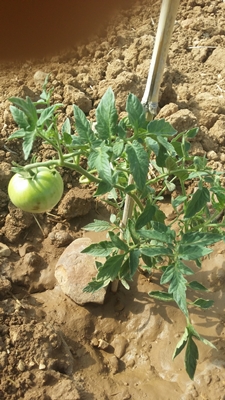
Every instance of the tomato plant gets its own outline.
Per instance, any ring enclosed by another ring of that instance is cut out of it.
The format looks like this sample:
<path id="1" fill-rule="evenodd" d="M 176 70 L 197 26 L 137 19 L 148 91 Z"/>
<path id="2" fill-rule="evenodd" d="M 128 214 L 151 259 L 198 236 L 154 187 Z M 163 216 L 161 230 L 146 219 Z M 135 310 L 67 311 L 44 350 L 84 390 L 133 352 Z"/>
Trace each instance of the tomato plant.
<path id="1" fill-rule="evenodd" d="M 58 203 L 62 196 L 63 192 L 63 181 L 59 173 L 54 169 L 50 169 L 46 167 L 40 166 L 36 168 L 28 171 L 24 170 L 15 174 L 11 179 L 8 186 L 8 192 L 10 199 L 15 206 L 27 212 L 34 213 L 43 213 L 50 210 Z"/>

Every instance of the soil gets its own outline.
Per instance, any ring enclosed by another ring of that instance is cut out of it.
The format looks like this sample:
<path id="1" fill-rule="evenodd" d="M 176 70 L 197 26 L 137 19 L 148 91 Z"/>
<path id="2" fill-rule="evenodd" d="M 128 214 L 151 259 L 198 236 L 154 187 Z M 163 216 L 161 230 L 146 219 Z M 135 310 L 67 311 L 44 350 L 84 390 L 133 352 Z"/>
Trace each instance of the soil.
<path id="1" fill-rule="evenodd" d="M 38 98 L 45 75 L 49 74 L 49 86 L 54 87 L 53 100 L 65 104 L 59 117 L 60 124 L 67 116 L 72 119 L 72 104 L 76 103 L 93 120 L 97 103 L 110 85 L 116 94 L 118 113 L 124 113 L 126 97 L 130 91 L 141 99 L 144 91 L 158 20 L 160 1 L 149 7 L 149 1 L 143 0 L 133 4 L 129 11 L 125 9 L 113 15 L 104 28 L 85 43 L 72 45 L 70 40 L 70 47 L 47 57 L 1 62 L 0 83 L 0 183 L 0 252 L 1 283 L 0 288 L 0 375 L 1 379 L 0 399 L 9 400 L 72 400 L 143 399 L 160 400 L 225 399 L 225 319 L 224 315 L 225 293 L 225 243 L 217 244 L 210 259 L 204 260 L 202 270 L 195 273 L 196 277 L 210 289 L 207 297 L 214 300 L 214 306 L 206 311 L 191 309 L 191 317 L 197 331 L 217 346 L 217 351 L 199 343 L 199 361 L 194 381 L 190 381 L 185 371 L 182 354 L 172 362 L 173 351 L 184 329 L 185 321 L 179 310 L 171 304 L 161 304 L 150 299 L 147 292 L 159 288 L 159 278 L 156 273 L 151 280 L 139 272 L 128 291 L 121 286 L 115 295 L 108 291 L 103 305 L 91 304 L 80 306 L 63 294 L 55 282 L 54 269 L 58 259 L 68 244 L 74 239 L 85 236 L 81 228 L 95 218 L 108 218 L 110 212 L 101 201 L 93 199 L 93 188 L 80 187 L 77 175 L 66 170 L 61 171 L 65 184 L 65 193 L 61 203 L 50 213 L 37 216 L 38 224 L 33 216 L 16 209 L 8 200 L 7 185 L 11 176 L 11 162 L 24 163 L 20 141 L 7 141 L 8 136 L 16 129 L 11 117 L 8 98 L 12 96 L 29 96 L 34 100 Z M 179 8 L 161 89 L 158 118 L 164 117 L 180 131 L 196 126 L 200 127 L 199 132 L 192 145 L 193 154 L 208 157 L 210 165 L 219 170 L 225 170 L 225 3 L 221 0 L 183 0 Z M 37 143 L 33 151 L 39 160 L 50 159 L 55 153 L 46 145 Z M 170 214 L 169 204 L 165 204 L 165 211 Z M 76 198 L 76 207 L 70 201 Z M 93 240 L 99 240 L 99 236 L 93 235 Z"/>

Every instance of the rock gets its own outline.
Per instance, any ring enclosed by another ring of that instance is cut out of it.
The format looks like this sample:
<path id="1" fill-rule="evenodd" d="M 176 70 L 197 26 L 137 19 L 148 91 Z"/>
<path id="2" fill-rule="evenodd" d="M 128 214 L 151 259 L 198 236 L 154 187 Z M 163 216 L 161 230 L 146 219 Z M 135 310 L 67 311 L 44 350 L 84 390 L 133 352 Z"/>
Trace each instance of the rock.
<path id="1" fill-rule="evenodd" d="M 8 246 L 0 242 L 0 257 L 6 257 L 10 256 L 11 252 L 11 251 Z"/>
<path id="2" fill-rule="evenodd" d="M 50 232 L 49 237 L 52 243 L 57 247 L 63 247 L 68 245 L 72 242 L 73 238 L 72 237 L 69 233 L 64 230 L 60 230 L 58 231 L 54 231 Z"/>
<path id="3" fill-rule="evenodd" d="M 56 265 L 55 274 L 56 279 L 63 292 L 78 304 L 82 305 L 91 302 L 103 304 L 106 292 L 106 288 L 103 288 L 94 293 L 89 293 L 83 292 L 83 289 L 96 275 L 95 257 L 81 253 L 82 250 L 91 244 L 91 239 L 87 238 L 80 238 L 73 241 L 65 250 L 60 257 Z"/>
<path id="4" fill-rule="evenodd" d="M 35 83 L 37 87 L 42 88 L 46 78 L 48 74 L 47 73 L 40 70 L 36 71 L 33 77 Z"/>
<path id="5" fill-rule="evenodd" d="M 98 342 L 98 348 L 100 348 L 102 350 L 107 350 L 109 347 L 110 346 L 108 342 L 103 339 L 99 339 Z"/>
<path id="6" fill-rule="evenodd" d="M 115 336 L 112 342 L 111 341 L 111 346 L 114 347 L 114 355 L 118 358 L 122 358 L 125 353 L 127 345 L 128 347 L 128 342 L 126 338 L 124 336 L 118 335 L 120 336 Z"/>

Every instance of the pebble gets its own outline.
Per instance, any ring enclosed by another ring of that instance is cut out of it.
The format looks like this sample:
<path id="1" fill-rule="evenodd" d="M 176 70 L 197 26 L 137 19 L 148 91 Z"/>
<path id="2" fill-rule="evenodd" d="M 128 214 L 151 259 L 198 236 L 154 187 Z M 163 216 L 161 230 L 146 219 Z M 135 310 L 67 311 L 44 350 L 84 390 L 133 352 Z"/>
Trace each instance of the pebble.
<path id="1" fill-rule="evenodd" d="M 10 256 L 11 252 L 11 251 L 8 246 L 0 242 L 0 257 L 6 257 Z"/>
<path id="2" fill-rule="evenodd" d="M 21 372 L 24 372 L 26 368 L 25 363 L 21 360 L 20 359 L 17 365 L 17 370 Z"/>
<path id="3" fill-rule="evenodd" d="M 128 341 L 127 340 L 124 336 L 120 335 L 119 336 L 115 336 L 112 342 L 111 341 L 111 345 L 114 349 L 114 355 L 118 358 L 122 358 L 125 353 L 126 349 L 128 345 Z"/>
<path id="4" fill-rule="evenodd" d="M 110 346 L 108 342 L 103 339 L 99 339 L 98 342 L 98 348 L 102 349 L 103 350 L 107 350 L 109 347 Z"/>
<path id="5" fill-rule="evenodd" d="M 67 232 L 64 230 L 60 230 L 58 231 L 54 231 L 50 232 L 49 236 L 48 236 L 52 243 L 54 243 L 56 247 L 63 247 L 69 245 L 73 240 L 72 236 Z"/>
<path id="6" fill-rule="evenodd" d="M 92 302 L 92 303 L 103 304 L 107 289 L 103 288 L 93 293 L 82 292 L 84 288 L 96 275 L 95 257 L 80 252 L 92 243 L 91 239 L 87 238 L 80 238 L 73 241 L 64 251 L 57 262 L 55 270 L 55 277 L 62 291 L 75 302 L 80 305 Z"/>

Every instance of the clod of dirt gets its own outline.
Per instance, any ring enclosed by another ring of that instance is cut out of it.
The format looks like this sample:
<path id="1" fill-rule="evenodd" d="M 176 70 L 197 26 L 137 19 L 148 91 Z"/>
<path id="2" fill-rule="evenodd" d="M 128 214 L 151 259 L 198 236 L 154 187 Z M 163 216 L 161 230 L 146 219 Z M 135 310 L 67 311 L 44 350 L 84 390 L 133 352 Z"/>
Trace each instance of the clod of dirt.
<path id="1" fill-rule="evenodd" d="M 91 302 L 101 304 L 103 304 L 106 292 L 105 288 L 103 288 L 94 293 L 89 293 L 83 292 L 84 287 L 96 276 L 95 257 L 80 252 L 92 243 L 89 238 L 80 238 L 75 240 L 68 246 L 60 257 L 56 265 L 55 274 L 56 279 L 63 292 L 78 304 L 83 305 Z"/>
<path id="2" fill-rule="evenodd" d="M 4 298 L 6 294 L 10 291 L 11 291 L 11 283 L 8 279 L 4 278 L 0 278 L 0 298 Z"/>
<path id="3" fill-rule="evenodd" d="M 52 243 L 53 244 L 57 247 L 63 247 L 68 245 L 72 242 L 73 238 L 69 233 L 63 230 L 58 230 L 60 231 L 52 231 L 48 236 Z"/>
<path id="4" fill-rule="evenodd" d="M 117 336 L 116 335 L 110 345 L 114 347 L 114 353 L 116 357 L 120 359 L 125 353 L 127 345 L 128 347 L 128 342 L 126 338 L 124 336 L 120 335 Z"/>
<path id="5" fill-rule="evenodd" d="M 167 118 L 167 121 L 179 132 L 183 132 L 196 126 L 197 126 L 197 119 L 193 113 L 190 110 L 186 109 L 182 109 L 184 110 L 179 110 Z"/>
<path id="6" fill-rule="evenodd" d="M 71 219 L 80 216 L 86 215 L 91 210 L 92 202 L 92 196 L 89 191 L 75 187 L 75 188 L 70 189 L 61 202 L 58 208 L 58 213 L 62 216 L 67 219 Z"/>
<path id="7" fill-rule="evenodd" d="M 17 208 L 11 203 L 9 205 L 9 210 L 10 214 L 8 214 L 5 221 L 5 225 L 2 229 L 2 231 L 7 239 L 12 243 L 19 239 L 24 230 L 25 229 L 30 227 L 34 220 L 33 215 L 25 212 Z"/>

